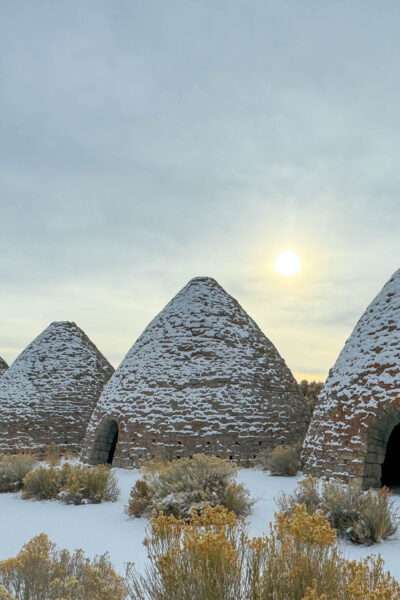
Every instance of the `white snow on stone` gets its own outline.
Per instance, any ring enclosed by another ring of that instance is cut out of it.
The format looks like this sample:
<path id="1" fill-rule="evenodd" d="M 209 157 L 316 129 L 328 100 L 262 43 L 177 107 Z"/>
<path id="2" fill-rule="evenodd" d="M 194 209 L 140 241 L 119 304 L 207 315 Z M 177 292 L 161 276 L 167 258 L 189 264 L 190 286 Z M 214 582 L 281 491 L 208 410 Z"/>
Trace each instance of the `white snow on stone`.
<path id="1" fill-rule="evenodd" d="M 362 316 L 346 343 L 335 364 L 320 395 L 306 439 L 305 446 L 308 465 L 317 464 L 320 459 L 318 455 L 326 448 L 328 431 L 330 446 L 341 446 L 344 432 L 350 429 L 353 419 L 359 417 L 361 422 L 361 427 L 366 426 L 368 418 L 377 414 L 378 410 L 384 405 L 400 399 L 400 268 L 387 283 Z M 360 437 L 353 437 L 350 443 L 366 444 Z M 339 412 L 343 417 L 338 418 Z"/>
<path id="2" fill-rule="evenodd" d="M 341 352 L 324 388 L 322 398 L 327 398 L 327 402 L 323 405 L 328 412 L 335 403 L 334 396 L 340 397 L 342 402 L 352 402 L 354 398 L 358 398 L 356 410 L 368 409 L 399 394 L 400 388 L 400 268 L 393 276 L 363 314 Z"/>
<path id="3" fill-rule="evenodd" d="M 268 432 L 286 433 L 305 426 L 304 403 L 293 376 L 275 347 L 236 301 L 214 279 L 202 277 L 191 280 L 150 324 L 134 345 L 106 387 L 90 422 L 88 432 L 92 433 L 105 415 L 110 415 L 120 422 L 139 422 L 156 435 L 160 429 L 171 435 L 188 431 L 187 425 L 195 421 L 198 435 L 210 435 L 218 429 L 218 433 L 251 431 L 268 436 Z"/>
<path id="4" fill-rule="evenodd" d="M 0 450 L 27 448 L 33 450 L 41 443 L 31 437 L 32 429 L 39 428 L 50 430 L 54 423 L 61 418 L 66 425 L 76 424 L 82 438 L 88 420 L 103 387 L 114 371 L 112 367 L 85 334 L 74 322 L 54 322 L 39 335 L 19 356 L 0 379 Z"/>

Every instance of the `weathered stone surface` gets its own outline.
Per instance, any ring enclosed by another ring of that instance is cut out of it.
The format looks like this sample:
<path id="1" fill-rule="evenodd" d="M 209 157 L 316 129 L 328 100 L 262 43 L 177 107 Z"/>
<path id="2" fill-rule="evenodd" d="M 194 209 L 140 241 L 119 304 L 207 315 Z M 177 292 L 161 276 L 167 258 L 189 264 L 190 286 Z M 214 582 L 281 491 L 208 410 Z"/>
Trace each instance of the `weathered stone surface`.
<path id="1" fill-rule="evenodd" d="M 8 366 L 4 359 L 0 356 L 0 378 L 3 375 L 8 368 Z"/>
<path id="2" fill-rule="evenodd" d="M 241 307 L 215 280 L 208 278 L 195 278 L 180 292 L 150 324 L 134 345 L 104 390 L 90 421 L 82 458 L 89 462 L 101 462 L 107 459 L 113 434 L 110 428 L 118 424 L 118 442 L 113 464 L 130 467 L 153 456 L 180 457 L 199 452 L 207 452 L 237 460 L 251 460 L 263 449 L 279 444 L 303 441 L 306 429 L 307 413 L 304 400 L 290 371 L 274 346 Z"/>
<path id="3" fill-rule="evenodd" d="M 104 386 L 113 373 L 113 368 L 86 335 L 74 322 L 54 322 L 26 348 L 0 379 L 0 452 L 31 451 L 41 453 L 49 443 L 54 443 L 63 448 L 79 450 L 83 440 L 89 418 Z"/>
<path id="4" fill-rule="evenodd" d="M 306 472 L 345 479 L 354 478 L 363 479 L 365 485 L 380 485 L 381 466 L 384 460 L 387 442 L 393 429 L 400 421 L 400 270 L 398 270 L 371 304 L 359 321 L 332 369 L 320 397 L 304 445 L 303 458 Z"/>

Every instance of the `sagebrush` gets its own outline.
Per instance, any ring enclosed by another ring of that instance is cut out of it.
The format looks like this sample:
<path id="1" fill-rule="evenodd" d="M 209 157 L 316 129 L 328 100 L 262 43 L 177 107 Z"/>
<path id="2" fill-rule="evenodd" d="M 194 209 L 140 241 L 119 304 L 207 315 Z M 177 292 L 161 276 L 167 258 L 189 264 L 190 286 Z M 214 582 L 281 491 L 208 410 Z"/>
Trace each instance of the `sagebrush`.
<path id="1" fill-rule="evenodd" d="M 201 515 L 195 515 L 191 521 L 180 520 L 172 516 L 162 515 L 152 519 L 146 543 L 150 563 L 144 576 L 137 573 L 133 567 L 128 568 L 127 581 L 131 599 L 139 600 L 268 600 L 399 600 L 400 586 L 389 574 L 384 572 L 381 558 L 372 558 L 359 562 L 345 560 L 337 548 L 335 532 L 324 515 L 317 513 L 309 514 L 304 506 L 297 504 L 292 513 L 287 515 L 279 514 L 268 536 L 252 539 L 247 536 L 243 523 L 232 513 L 221 507 L 205 509 Z"/>
<path id="2" fill-rule="evenodd" d="M 281 445 L 274 448 L 273 450 L 260 453 L 258 460 L 262 467 L 270 471 L 271 475 L 278 476 L 295 476 L 298 472 L 300 468 L 300 449 L 296 446 Z"/>
<path id="3" fill-rule="evenodd" d="M 95 467 L 74 466 L 70 468 L 59 496 L 62 501 L 69 504 L 99 503 L 105 501 L 117 501 L 119 494 L 119 489 L 115 476 L 108 466 L 104 465 L 99 465 Z"/>
<path id="4" fill-rule="evenodd" d="M 60 467 L 47 467 L 41 466 L 28 473 L 23 482 L 22 496 L 26 499 L 42 500 L 47 499 L 58 499 L 68 504 L 90 504 L 117 500 L 119 491 L 116 479 L 109 467 L 102 465 L 90 467 L 65 463 Z"/>
<path id="5" fill-rule="evenodd" d="M 171 462 L 159 462 L 151 463 L 143 468 L 143 478 L 137 481 L 131 492 L 129 501 L 128 512 L 130 516 L 152 515 L 162 513 L 190 519 L 192 511 L 201 511 L 207 506 L 221 505 L 233 511 L 237 516 L 245 516 L 249 514 L 252 504 L 250 497 L 244 486 L 235 482 L 234 478 L 237 473 L 237 467 L 229 461 L 214 457 L 198 454 L 190 458 L 186 458 Z"/>
<path id="6" fill-rule="evenodd" d="M 282 495 L 278 501 L 281 511 L 287 514 L 293 511 L 297 504 L 303 504 L 309 513 L 320 511 L 325 514 L 332 527 L 336 529 L 339 535 L 346 538 L 355 543 L 368 544 L 378 543 L 394 534 L 398 528 L 399 517 L 391 499 L 391 493 L 387 488 L 363 491 L 360 485 L 354 481 L 346 484 L 336 481 L 320 481 L 311 477 L 309 477 L 300 482 L 293 495 Z"/>
<path id="7" fill-rule="evenodd" d="M 124 580 L 116 574 L 107 556 L 102 556 L 89 561 L 81 550 L 71 553 L 66 550 L 59 551 L 49 540 L 46 535 L 41 534 L 26 544 L 16 557 L 0 562 L 0 600 L 125 600 L 127 596 L 127 590 Z"/>
<path id="8" fill-rule="evenodd" d="M 0 493 L 7 492 L 15 492 L 21 489 L 24 477 L 33 469 L 36 463 L 36 459 L 32 456 L 28 454 L 18 454 L 16 455 L 4 455 L 0 456 Z"/>
<path id="9" fill-rule="evenodd" d="M 336 533 L 325 516 L 319 512 L 309 513 L 304 505 L 296 505 L 290 514 L 279 513 L 268 535 L 258 538 L 249 538 L 243 521 L 223 507 L 207 507 L 200 513 L 193 513 L 191 520 L 162 515 L 152 518 L 145 543 L 148 552 L 149 562 L 144 575 L 138 574 L 133 565 L 129 564 L 124 579 L 115 573 L 107 555 L 90 560 L 80 551 L 71 553 L 66 550 L 58 550 L 43 533 L 27 543 L 16 557 L 0 562 L 0 600 L 343 600 L 399 600 L 400 586 L 383 568 L 381 558 L 370 558 L 360 562 L 345 560 L 337 548 Z"/>

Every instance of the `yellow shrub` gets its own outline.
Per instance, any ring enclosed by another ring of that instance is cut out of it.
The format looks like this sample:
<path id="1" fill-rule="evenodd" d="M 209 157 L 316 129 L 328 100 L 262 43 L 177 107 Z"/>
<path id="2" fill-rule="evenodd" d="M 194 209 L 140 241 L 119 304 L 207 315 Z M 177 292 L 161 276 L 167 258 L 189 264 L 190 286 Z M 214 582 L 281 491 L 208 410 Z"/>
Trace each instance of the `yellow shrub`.
<path id="1" fill-rule="evenodd" d="M 310 515 L 304 505 L 297 505 L 291 515 L 277 514 L 277 530 L 279 539 L 284 539 L 290 537 L 303 544 L 313 546 L 332 546 L 336 541 L 336 532 L 330 525 L 326 517 L 322 513 L 316 512 Z"/>
<path id="2" fill-rule="evenodd" d="M 151 521 L 149 536 L 146 542 L 151 562 L 151 568 L 146 578 L 138 576 L 131 567 L 128 572 L 128 585 L 132 599 L 183 600 L 208 600 L 241 599 L 241 557 L 244 546 L 244 533 L 234 514 L 221 507 L 212 508 L 208 507 L 200 514 L 195 514 L 190 522 L 179 519 L 171 515 L 160 515 Z"/>
<path id="3" fill-rule="evenodd" d="M 233 513 L 222 507 L 206 507 L 202 513 L 194 513 L 190 521 L 179 519 L 172 515 L 160 515 L 152 519 L 146 543 L 150 563 L 145 576 L 138 575 L 130 565 L 125 580 L 118 576 L 105 556 L 89 561 L 80 550 L 73 553 L 57 550 L 43 533 L 30 541 L 15 558 L 0 562 L 0 600 L 254 600 L 398 600 L 400 596 L 400 585 L 384 571 L 381 558 L 371 558 L 361 561 L 346 561 L 337 549 L 335 532 L 321 513 L 309 514 L 305 506 L 297 505 L 290 515 L 279 514 L 268 535 L 258 538 L 247 538 L 243 523 Z"/>
<path id="4" fill-rule="evenodd" d="M 2 586 L 0 586 L 0 600 L 15 600 L 15 596 L 14 599 L 8 591 Z"/>
<path id="5" fill-rule="evenodd" d="M 297 505 L 290 515 L 280 514 L 269 535 L 259 538 L 249 539 L 234 514 L 220 507 L 207 509 L 200 515 L 195 514 L 189 523 L 172 516 L 160 516 L 152 520 L 147 542 L 150 564 L 146 577 L 140 576 L 130 567 L 128 574 L 128 585 L 131 597 L 137 600 L 188 600 L 280 600 L 397 600 L 400 596 L 400 585 L 384 572 L 379 558 L 358 562 L 345 560 L 338 551 L 336 544 L 336 534 L 325 517 L 320 513 L 309 514 L 304 506 Z"/>
<path id="6" fill-rule="evenodd" d="M 27 543 L 15 558 L 0 562 L 0 600 L 126 600 L 127 590 L 122 578 L 117 575 L 106 557 L 102 556 L 91 561 L 85 557 L 82 551 L 71 553 L 66 550 L 58 551 L 45 535 L 41 534 Z"/>
<path id="7" fill-rule="evenodd" d="M 334 481 L 321 482 L 314 478 L 309 477 L 300 482 L 293 495 L 283 495 L 279 500 L 279 505 L 282 511 L 289 515 L 298 504 L 303 504 L 311 514 L 318 509 L 326 515 L 332 527 L 336 529 L 339 535 L 347 538 L 356 543 L 365 544 L 377 543 L 391 536 L 396 532 L 398 524 L 398 515 L 392 503 L 390 491 L 387 489 L 363 491 L 359 483 L 351 482 L 346 485 L 340 482 Z"/>

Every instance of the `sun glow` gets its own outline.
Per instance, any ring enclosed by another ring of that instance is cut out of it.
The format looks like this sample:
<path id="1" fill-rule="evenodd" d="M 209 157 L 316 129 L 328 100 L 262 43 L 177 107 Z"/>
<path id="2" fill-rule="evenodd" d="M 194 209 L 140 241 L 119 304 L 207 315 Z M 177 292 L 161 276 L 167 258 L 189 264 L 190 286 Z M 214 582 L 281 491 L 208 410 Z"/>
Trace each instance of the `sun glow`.
<path id="1" fill-rule="evenodd" d="M 281 275 L 285 277 L 292 277 L 300 272 L 301 268 L 301 262 L 299 256 L 295 253 L 289 250 L 280 254 L 277 258 L 275 262 L 275 270 Z"/>

